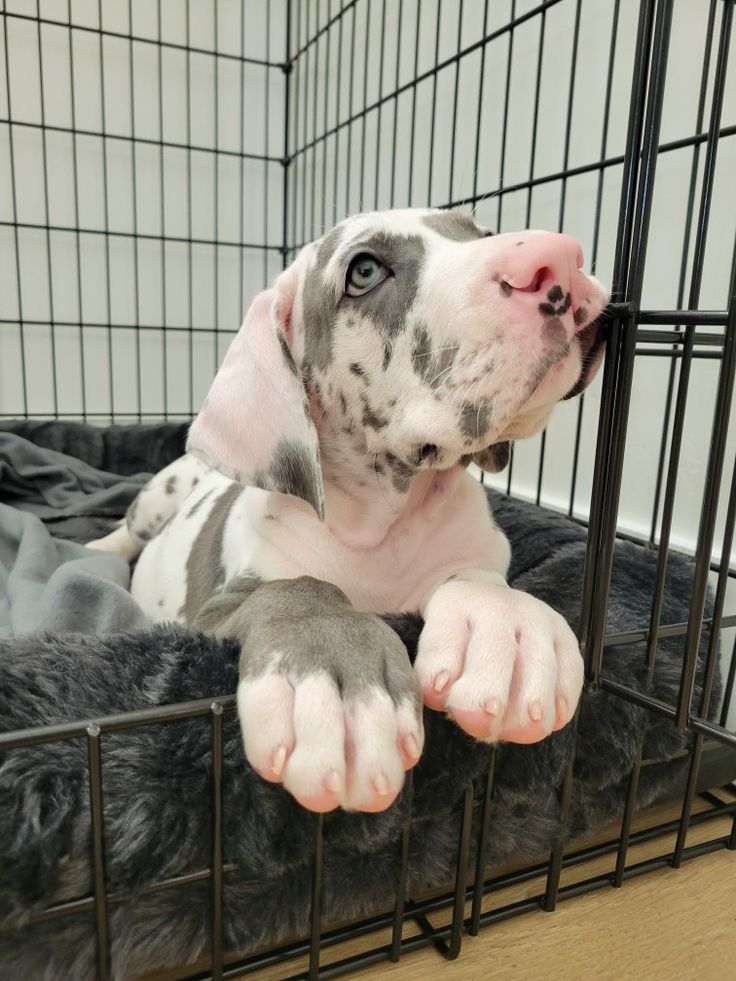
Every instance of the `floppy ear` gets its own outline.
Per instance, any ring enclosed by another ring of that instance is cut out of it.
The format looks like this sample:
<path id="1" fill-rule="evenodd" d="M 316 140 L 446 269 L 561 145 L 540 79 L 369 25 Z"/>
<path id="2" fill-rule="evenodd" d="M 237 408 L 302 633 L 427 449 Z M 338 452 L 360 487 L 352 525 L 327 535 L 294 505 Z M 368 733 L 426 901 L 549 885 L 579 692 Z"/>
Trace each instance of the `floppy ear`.
<path id="1" fill-rule="evenodd" d="M 478 453 L 474 454 L 472 458 L 474 463 L 486 472 L 493 473 L 497 473 L 503 471 L 507 465 L 510 457 L 510 445 L 508 441 L 504 441 L 490 446 Z"/>
<path id="2" fill-rule="evenodd" d="M 216 470 L 243 484 L 298 497 L 310 504 L 322 520 L 324 516 L 323 489 L 317 433 L 310 414 L 306 391 L 288 344 L 298 277 L 293 267 L 280 276 L 276 287 L 260 293 L 253 302 L 238 333 L 231 344 L 204 403 L 190 430 L 186 449 Z"/>

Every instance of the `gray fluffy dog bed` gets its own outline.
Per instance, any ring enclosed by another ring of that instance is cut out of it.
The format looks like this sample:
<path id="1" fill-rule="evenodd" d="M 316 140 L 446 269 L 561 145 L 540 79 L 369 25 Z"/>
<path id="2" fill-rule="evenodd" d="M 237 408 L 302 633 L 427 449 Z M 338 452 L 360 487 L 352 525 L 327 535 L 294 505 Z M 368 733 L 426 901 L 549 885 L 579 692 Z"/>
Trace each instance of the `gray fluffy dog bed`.
<path id="1" fill-rule="evenodd" d="M 166 878 L 210 867 L 210 721 L 203 717 L 102 736 L 107 889 L 121 896 L 109 907 L 112 967 L 115 978 L 197 959 L 210 945 L 209 880 L 143 895 L 142 887 Z M 5 978 L 93 978 L 95 939 L 92 912 L 28 925 L 27 918 L 52 903 L 92 893 L 86 744 L 76 740 L 0 753 L 0 960 Z M 28 633 L 0 638 L 0 725 L 4 731 L 231 693 L 236 687 L 237 647 L 177 625 L 157 625 L 120 633 Z M 315 820 L 279 788 L 261 781 L 244 760 L 236 717 L 231 711 L 224 718 L 224 861 L 230 867 L 224 878 L 225 952 L 243 951 L 304 932 L 308 924 Z M 7 454 L 0 501 L 37 512 L 56 539 L 86 541 L 108 530 L 135 493 L 144 473 L 158 470 L 182 452 L 185 425 L 98 428 L 60 423 L 5 423 L 0 435 L 13 444 L 69 455 L 112 478 L 90 488 L 81 481 L 76 495 L 55 509 L 46 496 L 38 507 L 36 482 L 13 471 L 12 453 Z M 580 722 L 569 838 L 588 833 L 622 813 L 628 773 L 641 738 L 646 758 L 659 761 L 642 769 L 639 800 L 643 806 L 664 795 L 683 775 L 687 736 L 662 719 L 600 691 L 584 698 Z M 450 882 L 457 842 L 459 804 L 468 781 L 481 785 L 490 753 L 437 713 L 426 712 L 427 748 L 415 772 L 408 894 Z M 488 861 L 523 860 L 545 854 L 559 831 L 559 792 L 571 741 L 569 728 L 534 746 L 503 745 L 498 754 Z M 325 819 L 324 921 L 359 917 L 392 905 L 398 840 L 407 803 L 401 798 L 387 813 L 372 815 L 333 813 Z M 491 493 L 494 514 L 513 544 L 511 582 L 553 605 L 576 627 L 585 552 L 585 532 L 569 519 Z M 617 544 L 608 616 L 609 632 L 647 626 L 656 555 L 634 544 Z M 691 561 L 672 555 L 661 622 L 685 620 L 692 576 Z M 651 694 L 672 704 L 679 686 L 682 639 L 662 639 Z M 634 645 L 605 650 L 605 671 L 610 677 L 643 689 L 645 676 L 643 647 Z M 387 617 L 413 655 L 421 623 L 416 616 Z"/>

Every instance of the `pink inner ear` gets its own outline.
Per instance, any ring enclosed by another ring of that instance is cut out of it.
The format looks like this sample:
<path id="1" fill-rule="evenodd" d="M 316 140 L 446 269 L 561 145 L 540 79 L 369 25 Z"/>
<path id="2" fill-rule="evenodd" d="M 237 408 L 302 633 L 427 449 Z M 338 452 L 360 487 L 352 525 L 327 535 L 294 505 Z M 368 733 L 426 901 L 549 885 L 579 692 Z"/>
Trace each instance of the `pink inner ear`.
<path id="1" fill-rule="evenodd" d="M 287 348 L 279 338 L 282 332 L 277 324 L 274 306 L 276 291 L 272 289 L 258 295 L 251 305 L 245 320 L 229 349 L 202 408 L 190 430 L 187 449 L 224 475 L 243 483 L 296 494 L 312 502 L 321 500 L 322 493 L 317 436 L 308 408 L 304 387 Z M 297 489 L 293 491 L 284 486 L 283 469 L 278 462 L 278 450 L 286 441 L 301 460 L 309 460 L 309 479 L 301 480 Z M 309 498 L 301 490 L 309 483 Z"/>

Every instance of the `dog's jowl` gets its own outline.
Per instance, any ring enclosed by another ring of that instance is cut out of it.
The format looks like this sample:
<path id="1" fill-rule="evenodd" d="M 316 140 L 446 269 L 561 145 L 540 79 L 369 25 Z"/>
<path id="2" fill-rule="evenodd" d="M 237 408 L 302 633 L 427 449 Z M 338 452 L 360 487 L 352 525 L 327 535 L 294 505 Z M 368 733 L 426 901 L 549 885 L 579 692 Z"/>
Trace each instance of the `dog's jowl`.
<path id="1" fill-rule="evenodd" d="M 602 356 L 601 315 L 608 298 L 600 285 L 583 272 L 580 245 L 569 236 L 535 231 L 493 235 L 459 212 L 409 210 L 357 215 L 305 248 L 271 288 L 255 298 L 190 432 L 186 456 L 152 479 L 131 508 L 125 525 L 95 545 L 138 559 L 131 592 L 153 620 L 177 619 L 241 641 L 238 703 L 247 758 L 264 779 L 280 782 L 310 809 L 382 810 L 394 800 L 423 747 L 422 705 L 448 714 L 476 739 L 534 742 L 570 721 L 582 685 L 582 664 L 575 636 L 562 618 L 543 603 L 505 585 L 510 546 L 490 515 L 484 490 L 466 468 L 503 469 L 510 442 L 540 432 L 557 401 L 581 391 L 594 375 Z M 376 614 L 388 611 L 420 611 L 425 621 L 414 668 L 396 634 Z"/>

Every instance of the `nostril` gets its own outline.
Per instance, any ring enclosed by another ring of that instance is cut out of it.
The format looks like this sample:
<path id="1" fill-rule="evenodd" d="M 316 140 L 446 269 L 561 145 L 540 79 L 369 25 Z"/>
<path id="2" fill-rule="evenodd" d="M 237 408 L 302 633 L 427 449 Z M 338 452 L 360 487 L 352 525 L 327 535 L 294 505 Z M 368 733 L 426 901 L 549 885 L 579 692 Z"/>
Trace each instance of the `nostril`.
<path id="1" fill-rule="evenodd" d="M 551 272 L 549 268 L 545 266 L 538 269 L 534 274 L 529 284 L 524 287 L 515 287 L 521 292 L 535 293 L 539 292 L 543 285 L 551 276 Z"/>
<path id="2" fill-rule="evenodd" d="M 420 460 L 425 460 L 436 457 L 439 448 L 434 444 L 424 444 L 419 451 Z"/>

